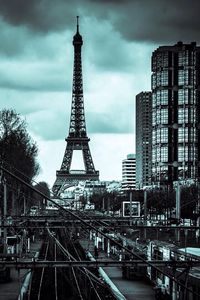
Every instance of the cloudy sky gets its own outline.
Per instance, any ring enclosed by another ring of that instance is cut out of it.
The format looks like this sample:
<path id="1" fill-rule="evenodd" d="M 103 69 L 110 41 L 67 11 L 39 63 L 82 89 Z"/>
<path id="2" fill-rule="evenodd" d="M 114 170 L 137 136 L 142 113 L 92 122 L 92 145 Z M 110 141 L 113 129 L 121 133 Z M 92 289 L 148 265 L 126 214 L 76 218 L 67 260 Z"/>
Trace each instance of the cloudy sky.
<path id="1" fill-rule="evenodd" d="M 66 145 L 65 138 L 68 134 L 71 105 L 72 74 L 73 64 L 73 51 L 72 40 L 76 27 L 76 16 L 80 15 L 80 29 L 84 43 L 82 53 L 84 92 L 85 110 L 88 136 L 91 138 L 90 147 L 96 169 L 100 171 L 100 180 L 121 179 L 121 162 L 127 154 L 135 152 L 135 95 L 142 91 L 147 91 L 151 89 L 151 53 L 160 45 L 174 44 L 178 41 L 188 42 L 200 40 L 200 25 L 199 21 L 200 1 L 196 0 L 66 0 L 0 0 L 0 108 L 13 108 L 27 120 L 29 132 L 38 145 L 41 170 L 37 180 L 46 180 L 51 186 L 55 179 L 55 171 L 60 168 Z"/>

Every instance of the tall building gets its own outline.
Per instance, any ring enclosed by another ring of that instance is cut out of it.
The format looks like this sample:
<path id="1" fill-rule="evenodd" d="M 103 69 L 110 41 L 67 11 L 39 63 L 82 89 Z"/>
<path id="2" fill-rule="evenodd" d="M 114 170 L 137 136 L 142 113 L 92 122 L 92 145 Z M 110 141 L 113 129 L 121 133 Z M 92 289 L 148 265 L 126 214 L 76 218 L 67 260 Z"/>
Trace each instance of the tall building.
<path id="1" fill-rule="evenodd" d="M 128 157 L 122 161 L 122 190 L 129 190 L 130 188 L 135 189 L 136 185 L 136 159 L 134 154 L 130 154 L 126 156 Z"/>
<path id="2" fill-rule="evenodd" d="M 136 97 L 136 187 L 141 188 L 151 184 L 151 136 L 152 116 L 151 111 L 152 113 L 152 101 L 151 92 L 140 92 Z"/>
<path id="3" fill-rule="evenodd" d="M 68 137 L 66 139 L 67 144 L 60 170 L 56 171 L 56 180 L 53 186 L 53 191 L 55 195 L 58 195 L 63 191 L 61 190 L 69 185 L 76 184 L 80 181 L 91 180 L 99 180 L 99 171 L 96 171 L 93 162 L 89 147 L 89 142 L 90 140 L 87 135 L 85 118 L 84 107 L 83 88 L 82 73 L 82 69 L 81 50 L 83 43 L 82 37 L 79 32 L 79 28 L 78 17 L 77 18 L 77 24 L 76 33 L 73 38 L 74 54 L 74 70 L 73 77 L 72 98 L 71 113 L 69 131 Z M 78 150 L 82 150 L 83 159 L 85 170 L 71 170 L 71 167 L 73 152 Z"/>
<path id="4" fill-rule="evenodd" d="M 200 47 L 196 46 L 195 41 L 190 44 L 185 44 L 179 42 L 173 46 L 163 46 L 154 51 L 152 57 L 152 182 L 160 184 L 171 184 L 175 181 L 179 180 L 196 179 L 200 177 Z"/>

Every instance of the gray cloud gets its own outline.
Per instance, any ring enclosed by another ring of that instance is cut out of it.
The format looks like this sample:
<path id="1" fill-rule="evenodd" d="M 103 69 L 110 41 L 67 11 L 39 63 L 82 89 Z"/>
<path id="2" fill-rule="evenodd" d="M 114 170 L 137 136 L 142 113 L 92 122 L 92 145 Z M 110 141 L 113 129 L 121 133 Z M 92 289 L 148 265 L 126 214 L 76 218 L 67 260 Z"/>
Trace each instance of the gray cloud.
<path id="1" fill-rule="evenodd" d="M 23 0 L 14 0 L 10 1 L 4 0 L 0 0 L 0 11 L 2 16 L 7 22 L 12 24 L 16 26 L 20 26 L 22 25 L 26 26 L 32 30 L 43 33 L 48 32 L 53 30 L 54 31 L 66 29 L 69 25 L 73 24 L 74 17 L 77 13 L 77 9 L 76 1 L 71 2 L 71 1 L 60 0 L 55 2 L 54 0 L 35 0 L 31 1 Z"/>
<path id="2" fill-rule="evenodd" d="M 10 64 L 8 63 L 0 65 L 0 76 L 1 78 L 0 83 L 0 87 L 3 88 L 16 90 L 27 91 L 41 91 L 39 92 L 48 91 L 66 91 L 71 89 L 71 86 L 64 75 L 64 71 L 61 65 L 55 66 L 57 65 L 51 65 L 51 63 L 47 64 L 25 63 L 21 64 L 20 62 L 14 63 L 14 62 Z"/>
<path id="3" fill-rule="evenodd" d="M 113 71 L 127 71 L 131 69 L 132 62 L 130 65 L 131 55 L 130 48 L 128 43 L 122 41 L 121 37 L 118 32 L 114 32 L 112 26 L 107 22 L 99 22 L 93 18 L 87 18 L 84 23 L 85 27 L 89 29 L 83 37 L 85 42 L 84 50 L 86 53 L 85 58 L 89 60 L 89 63 L 94 65 L 99 68 L 99 72 L 100 71 L 104 70 L 108 72 L 112 70 Z M 95 31 L 90 31 L 90 25 L 91 23 L 95 24 Z"/>
<path id="4" fill-rule="evenodd" d="M 45 60 L 51 59 L 57 56 L 61 55 L 64 46 L 66 47 L 66 41 L 69 37 L 69 32 L 61 34 L 54 32 L 45 35 L 41 35 L 35 32 L 31 32 L 27 27 L 23 26 L 16 27 L 16 26 L 7 23 L 0 18 L 0 38 L 1 42 L 0 53 L 0 57 L 4 59 L 8 57 L 12 59 L 16 57 L 19 60 L 26 60 L 27 57 L 31 61 L 40 59 Z"/>
<path id="5" fill-rule="evenodd" d="M 130 119 L 128 119 L 126 114 L 127 113 L 119 111 L 114 112 L 116 113 L 110 112 L 102 113 L 90 112 L 92 113 L 87 113 L 87 120 L 88 120 L 87 124 L 88 132 L 91 133 L 129 133 L 131 132 L 131 128 Z"/>
<path id="6" fill-rule="evenodd" d="M 33 133 L 40 137 L 44 140 L 58 140 L 63 139 L 68 136 L 69 124 L 69 110 L 66 119 L 66 111 L 51 111 L 39 110 L 33 113 L 28 117 L 28 121 L 29 127 Z M 100 113 L 92 112 L 87 114 L 86 124 L 88 135 L 96 133 L 112 133 L 116 134 L 121 133 L 130 133 L 132 128 L 130 122 L 127 117 L 125 113 L 118 112 L 118 114 L 106 113 Z"/>
<path id="7" fill-rule="evenodd" d="M 199 41 L 199 33 L 200 25 L 199 20 L 200 2 L 195 0 L 191 2 L 187 0 L 178 0 L 174 1 L 170 0 L 132 0 L 116 1 L 84 0 L 80 1 L 62 0 L 55 1 L 51 0 L 37 0 L 33 1 L 21 0 L 14 0 L 10 1 L 4 0 L 0 0 L 0 14 L 6 21 L 17 26 L 25 26 L 34 31 L 42 33 L 47 33 L 51 31 L 58 31 L 71 28 L 75 22 L 74 17 L 78 14 L 85 16 L 94 16 L 100 20 L 109 20 L 122 36 L 129 40 L 140 40 L 158 42 L 164 42 L 181 40 L 195 40 Z"/>
<path id="8" fill-rule="evenodd" d="M 166 42 L 175 42 L 179 40 L 188 41 L 195 40 L 200 42 L 199 33 L 200 25 L 198 18 L 200 7 L 200 1 L 195 1 L 191 2 L 186 0 L 171 1 L 166 1 L 154 0 L 150 1 L 146 0 L 147 1 L 135 1 L 127 3 L 121 10 L 119 14 L 119 18 L 115 19 L 114 22 L 117 30 L 119 30 L 123 36 L 129 40 L 133 40 L 133 39 L 165 43 Z"/>
<path id="9" fill-rule="evenodd" d="M 59 139 L 63 140 L 67 136 L 68 130 L 68 124 L 66 120 L 66 112 L 64 111 L 55 112 L 51 111 L 52 110 L 47 111 L 43 109 L 29 116 L 28 121 L 29 127 L 32 132 L 38 136 L 39 136 L 44 140 L 59 140 Z"/>

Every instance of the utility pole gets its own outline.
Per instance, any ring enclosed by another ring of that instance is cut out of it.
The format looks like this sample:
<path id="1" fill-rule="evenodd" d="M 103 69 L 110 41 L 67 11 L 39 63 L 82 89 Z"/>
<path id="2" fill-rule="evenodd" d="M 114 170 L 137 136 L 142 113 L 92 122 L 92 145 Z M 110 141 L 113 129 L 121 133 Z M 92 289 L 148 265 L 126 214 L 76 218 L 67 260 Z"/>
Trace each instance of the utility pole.
<path id="1" fill-rule="evenodd" d="M 200 219 L 199 215 L 200 211 L 200 182 L 198 177 L 197 182 L 197 193 L 198 197 L 196 209 L 197 218 L 196 222 L 196 226 L 199 226 L 200 228 Z M 200 229 L 197 229 L 196 232 L 196 242 L 197 244 L 199 240 L 200 230 Z"/>
<path id="2" fill-rule="evenodd" d="M 144 189 L 144 225 L 147 225 L 147 191 L 148 190 Z M 144 239 L 146 239 L 146 228 L 144 228 Z"/>
<path id="3" fill-rule="evenodd" d="M 110 197 L 108 197 L 107 208 L 107 213 L 109 216 L 110 210 Z"/>
<path id="4" fill-rule="evenodd" d="M 23 212 L 25 217 L 26 213 L 26 199 L 24 194 L 23 199 L 23 205 L 24 211 Z"/>
<path id="5" fill-rule="evenodd" d="M 4 190 L 4 202 L 3 217 L 3 225 L 6 225 L 7 211 L 7 188 L 6 181 L 4 178 L 4 184 L 3 182 Z M 4 244 L 4 254 L 8 253 L 7 252 L 7 247 L 6 243 L 7 237 L 7 229 L 8 228 L 4 227 L 4 232 L 3 230 L 4 234 L 3 236 Z"/>
<path id="6" fill-rule="evenodd" d="M 177 221 L 180 220 L 180 205 L 181 191 L 181 187 L 178 181 L 176 191 L 176 217 Z M 178 227 L 176 230 L 176 239 L 178 243 L 180 240 L 180 230 Z"/>
<path id="7" fill-rule="evenodd" d="M 130 187 L 130 227 L 132 224 L 132 191 Z"/>

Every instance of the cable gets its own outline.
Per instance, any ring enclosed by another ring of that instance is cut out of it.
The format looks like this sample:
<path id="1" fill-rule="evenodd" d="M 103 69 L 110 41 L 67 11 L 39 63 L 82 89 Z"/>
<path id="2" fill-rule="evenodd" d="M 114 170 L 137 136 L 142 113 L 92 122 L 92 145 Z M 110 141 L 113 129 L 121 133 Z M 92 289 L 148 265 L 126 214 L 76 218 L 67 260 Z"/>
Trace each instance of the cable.
<path id="1" fill-rule="evenodd" d="M 171 279 L 171 280 L 175 282 L 180 286 L 181 286 L 185 289 L 186 289 L 194 295 L 199 296 L 200 296 L 200 295 L 196 293 L 190 289 L 186 287 L 185 286 L 185 285 L 178 281 L 175 277 L 168 274 L 162 270 L 155 266 L 150 263 L 143 258 L 138 255 L 139 254 L 134 253 L 130 250 L 114 240 L 102 232 L 98 229 L 93 226 L 94 225 L 88 224 L 82 219 L 77 215 L 71 211 L 68 210 L 64 208 L 60 205 L 33 187 L 28 183 L 23 180 L 11 172 L 4 168 L 5 167 L 0 166 L 1 169 L 6 173 L 23 183 L 31 189 L 39 194 L 43 197 L 47 199 L 56 206 L 60 208 L 62 210 L 68 213 L 80 221 L 88 227 L 88 226 L 92 229 L 104 236 L 106 238 L 113 242 L 116 246 L 117 245 L 128 252 L 130 254 L 135 256 L 139 259 L 146 263 L 149 266 L 160 272 Z"/>

